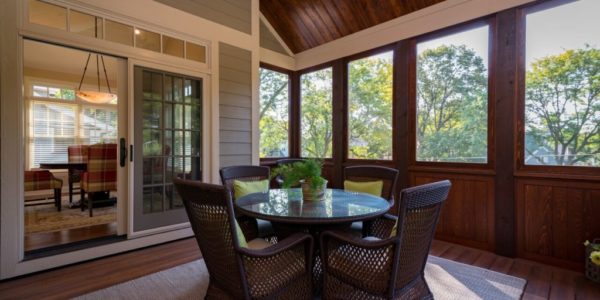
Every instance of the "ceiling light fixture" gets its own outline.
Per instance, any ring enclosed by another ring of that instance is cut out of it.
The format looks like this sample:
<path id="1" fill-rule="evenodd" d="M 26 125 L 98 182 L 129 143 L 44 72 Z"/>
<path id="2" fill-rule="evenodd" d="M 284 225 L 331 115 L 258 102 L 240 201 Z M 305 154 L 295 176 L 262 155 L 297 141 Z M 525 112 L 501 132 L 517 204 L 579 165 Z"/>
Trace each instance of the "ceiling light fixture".
<path id="1" fill-rule="evenodd" d="M 82 90 L 81 88 L 89 63 L 91 57 L 91 53 L 89 53 L 80 82 L 79 86 L 76 92 L 76 96 L 80 99 L 87 102 L 98 104 L 104 104 L 112 102 L 117 99 L 117 95 L 112 93 L 109 82 L 105 65 L 104 60 L 102 55 L 96 54 L 97 76 L 98 91 L 86 90 Z M 100 82 L 100 60 L 102 63 L 107 86 L 108 88 L 108 93 L 101 91 Z"/>

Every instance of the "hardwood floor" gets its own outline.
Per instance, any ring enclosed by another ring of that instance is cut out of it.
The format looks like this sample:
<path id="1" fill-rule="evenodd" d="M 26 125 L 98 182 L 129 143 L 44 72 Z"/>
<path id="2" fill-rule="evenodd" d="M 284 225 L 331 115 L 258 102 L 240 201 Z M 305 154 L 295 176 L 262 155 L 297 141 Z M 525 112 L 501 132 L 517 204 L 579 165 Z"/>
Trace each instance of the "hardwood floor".
<path id="1" fill-rule="evenodd" d="M 44 272 L 6 281 L 0 283 L 0 299 L 65 299 L 86 293 L 195 260 L 201 256 L 194 238 L 190 238 L 121 254 Z M 528 281 L 522 299 L 600 299 L 600 286 L 585 279 L 583 274 L 521 259 L 513 259 L 499 256 L 492 253 L 445 242 L 441 241 L 434 241 L 431 254 L 464 263 L 524 278 Z"/>
<path id="2" fill-rule="evenodd" d="M 103 237 L 112 236 L 117 234 L 117 224 L 115 223 L 95 225 L 81 228 L 69 229 L 58 231 L 34 233 L 25 235 L 24 241 L 25 245 L 25 251 L 29 251 L 60 245 L 61 245 Z"/>

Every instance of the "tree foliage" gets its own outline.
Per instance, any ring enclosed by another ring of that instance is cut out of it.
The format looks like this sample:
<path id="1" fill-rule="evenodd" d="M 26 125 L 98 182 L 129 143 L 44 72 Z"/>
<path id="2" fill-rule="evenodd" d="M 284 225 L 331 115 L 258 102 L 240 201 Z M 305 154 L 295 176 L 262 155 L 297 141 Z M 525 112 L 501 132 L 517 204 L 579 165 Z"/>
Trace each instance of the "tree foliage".
<path id="1" fill-rule="evenodd" d="M 482 58 L 473 50 L 468 48 L 464 45 L 443 45 L 436 48 L 423 51 L 417 58 L 417 116 L 417 159 L 421 161 L 473 162 L 483 163 L 487 161 L 487 71 Z"/>
<path id="2" fill-rule="evenodd" d="M 271 70 L 260 68 L 260 108 L 259 112 L 260 152 L 260 157 L 283 157 L 288 156 L 288 115 L 289 117 L 288 108 L 289 104 L 288 97 L 288 83 L 289 79 L 287 75 Z"/>
<path id="3" fill-rule="evenodd" d="M 348 64 L 348 100 L 349 117 L 348 119 L 349 149 L 348 157 L 358 159 L 392 159 L 392 103 L 393 73 L 392 52 L 354 61 Z"/>
<path id="4" fill-rule="evenodd" d="M 526 75 L 526 153 L 532 159 L 531 164 L 574 165 L 600 165 L 600 50 L 587 46 L 583 49 L 568 50 L 561 54 L 545 57 L 533 62 Z M 551 154 L 547 154 L 543 149 L 549 149 Z"/>
<path id="5" fill-rule="evenodd" d="M 328 68 L 301 75 L 301 157 L 324 158 L 328 158 L 332 156 L 332 69 Z"/>

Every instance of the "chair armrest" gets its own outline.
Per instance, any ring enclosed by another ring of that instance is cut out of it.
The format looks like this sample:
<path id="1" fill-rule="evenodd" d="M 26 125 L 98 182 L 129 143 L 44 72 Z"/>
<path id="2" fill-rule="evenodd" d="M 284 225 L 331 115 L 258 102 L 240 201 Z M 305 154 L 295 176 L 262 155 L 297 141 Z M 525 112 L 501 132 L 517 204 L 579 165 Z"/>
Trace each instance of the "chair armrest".
<path id="1" fill-rule="evenodd" d="M 396 225 L 398 218 L 396 215 L 386 214 L 372 221 L 371 226 L 367 235 L 376 237 L 382 239 L 387 239 L 390 235 L 394 226 Z"/>
<path id="2" fill-rule="evenodd" d="M 312 293 L 312 260 L 313 238 L 307 234 L 299 233 L 292 235 L 278 243 L 266 248 L 258 250 L 243 248 L 237 250 L 242 260 L 250 294 L 254 298 L 262 298 L 268 295 L 280 294 L 297 293 L 309 295 Z"/>
<path id="3" fill-rule="evenodd" d="M 260 249 L 239 248 L 238 252 L 244 256 L 260 258 L 261 257 L 268 257 L 273 256 L 280 253 L 296 247 L 300 244 L 308 248 L 309 251 L 312 252 L 313 239 L 309 234 L 301 233 L 296 233 L 286 238 L 281 241 L 266 248 Z M 306 254 L 312 254 L 311 252 Z M 312 258 L 312 255 L 309 256 Z"/>

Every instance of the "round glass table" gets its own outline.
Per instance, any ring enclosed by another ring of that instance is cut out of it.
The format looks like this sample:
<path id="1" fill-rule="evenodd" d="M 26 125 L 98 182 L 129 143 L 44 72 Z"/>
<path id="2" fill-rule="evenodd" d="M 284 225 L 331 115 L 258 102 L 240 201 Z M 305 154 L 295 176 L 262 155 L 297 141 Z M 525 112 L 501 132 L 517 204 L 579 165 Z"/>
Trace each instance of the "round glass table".
<path id="1" fill-rule="evenodd" d="M 336 189 L 327 189 L 323 199 L 318 201 L 303 200 L 301 189 L 272 189 L 267 193 L 255 193 L 243 196 L 235 200 L 235 205 L 241 213 L 256 218 L 284 224 L 310 225 L 350 223 L 357 221 L 364 221 L 373 219 L 386 213 L 390 207 L 390 203 L 385 199 L 367 194 L 357 193 Z"/>

